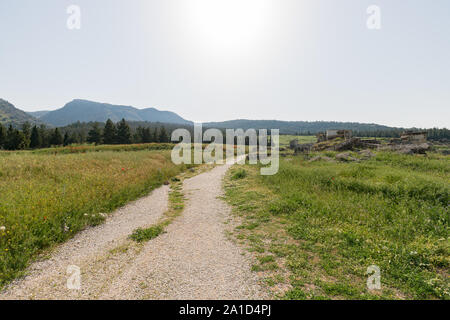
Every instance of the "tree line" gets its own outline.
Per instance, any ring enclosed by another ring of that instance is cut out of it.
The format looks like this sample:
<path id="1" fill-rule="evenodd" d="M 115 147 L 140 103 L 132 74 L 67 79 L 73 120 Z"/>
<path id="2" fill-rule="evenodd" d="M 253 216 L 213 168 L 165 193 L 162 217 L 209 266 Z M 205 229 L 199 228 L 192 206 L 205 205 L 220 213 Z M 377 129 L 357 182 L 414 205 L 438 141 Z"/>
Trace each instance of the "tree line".
<path id="1" fill-rule="evenodd" d="M 97 122 L 85 123 L 77 122 L 68 126 L 56 128 L 49 128 L 44 125 L 32 125 L 26 121 L 19 129 L 11 125 L 7 127 L 0 124 L 0 149 L 11 150 L 21 150 L 28 149 L 47 148 L 53 146 L 65 146 L 73 144 L 82 144 L 87 142 L 97 144 L 121 144 L 144 143 L 165 143 L 170 142 L 170 138 L 172 131 L 180 127 L 183 127 L 191 132 L 191 136 L 193 136 L 193 127 L 188 125 L 184 126 L 169 124 L 141 122 L 128 122 L 123 119 L 116 124 L 109 119 L 104 123 Z M 402 128 L 396 128 L 387 130 L 359 131 L 354 132 L 354 136 L 363 137 L 373 137 L 398 138 L 406 130 Z M 450 130 L 445 128 L 441 129 L 436 128 L 421 130 L 423 129 L 413 129 L 428 132 L 428 139 L 435 141 L 450 141 Z M 297 132 L 296 135 L 314 135 L 310 130 L 305 132 Z"/>
<path id="2" fill-rule="evenodd" d="M 123 119 L 115 125 L 109 118 L 103 127 L 101 123 L 95 123 L 91 124 L 87 127 L 81 124 L 59 128 L 48 128 L 44 125 L 34 126 L 27 122 L 23 124 L 20 128 L 16 128 L 11 125 L 5 127 L 0 123 L 0 149 L 11 150 L 19 150 L 45 148 L 53 146 L 65 146 L 73 144 L 81 144 L 87 142 L 97 144 L 121 144 L 144 143 L 166 143 L 170 141 L 170 133 L 163 125 L 151 127 L 138 126 L 137 128 L 132 129 L 128 123 Z M 86 132 L 86 127 L 91 129 Z"/>
<path id="3" fill-rule="evenodd" d="M 402 128 L 397 129 L 384 130 L 364 131 L 358 131 L 354 133 L 355 136 L 362 137 L 368 137 L 399 138 L 406 130 Z M 413 128 L 408 130 L 417 131 L 422 131 L 427 132 L 428 140 L 439 141 L 450 141 L 450 130 L 446 128 L 438 129 L 440 128 L 424 129 Z"/>
<path id="4" fill-rule="evenodd" d="M 169 142 L 170 138 L 167 131 L 164 126 L 159 128 L 155 127 L 153 130 L 149 127 L 138 127 L 133 134 L 127 122 L 123 119 L 115 125 L 109 118 L 102 129 L 97 123 L 94 123 L 93 127 L 88 133 L 87 142 L 98 144 L 120 144 L 143 143 L 165 143 Z"/>

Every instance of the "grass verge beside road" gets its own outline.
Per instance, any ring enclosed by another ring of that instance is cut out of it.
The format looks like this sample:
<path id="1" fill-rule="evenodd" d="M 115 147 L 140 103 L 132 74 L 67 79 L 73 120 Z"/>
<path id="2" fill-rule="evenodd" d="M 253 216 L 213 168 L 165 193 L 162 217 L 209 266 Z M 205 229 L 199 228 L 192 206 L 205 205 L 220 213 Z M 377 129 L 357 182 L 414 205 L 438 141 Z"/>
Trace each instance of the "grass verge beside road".
<path id="1" fill-rule="evenodd" d="M 241 222 L 235 231 L 235 238 L 257 256 L 251 270 L 261 273 L 274 296 L 286 299 L 449 299 L 449 221 L 450 157 L 441 155 L 419 156 L 400 155 L 389 153 L 380 153 L 372 159 L 358 163 L 309 162 L 302 157 L 289 156 L 281 159 L 279 173 L 273 176 L 260 176 L 258 166 L 237 166 L 229 172 L 225 183 L 226 199 L 233 207 Z M 368 276 L 366 272 L 370 265 L 377 265 L 381 271 L 381 290 L 368 290 L 366 285 Z"/>
<path id="2" fill-rule="evenodd" d="M 170 159 L 170 151 L 148 151 L 150 150 L 119 152 L 104 149 L 107 151 L 80 153 L 58 153 L 0 152 L 0 287 L 20 274 L 35 256 L 43 250 L 68 239 L 88 225 L 96 225 L 104 220 L 105 214 L 121 206 L 146 194 L 186 169 L 185 165 L 175 166 Z"/>

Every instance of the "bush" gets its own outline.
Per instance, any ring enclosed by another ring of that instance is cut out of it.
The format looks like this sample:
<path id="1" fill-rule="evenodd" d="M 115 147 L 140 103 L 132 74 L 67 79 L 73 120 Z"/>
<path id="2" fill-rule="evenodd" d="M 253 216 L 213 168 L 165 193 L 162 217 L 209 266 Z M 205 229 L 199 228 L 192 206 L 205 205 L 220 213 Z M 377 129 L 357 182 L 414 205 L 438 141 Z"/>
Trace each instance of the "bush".
<path id="1" fill-rule="evenodd" d="M 242 179 L 246 177 L 247 175 L 247 171 L 243 169 L 239 169 L 232 175 L 231 179 L 234 180 Z"/>

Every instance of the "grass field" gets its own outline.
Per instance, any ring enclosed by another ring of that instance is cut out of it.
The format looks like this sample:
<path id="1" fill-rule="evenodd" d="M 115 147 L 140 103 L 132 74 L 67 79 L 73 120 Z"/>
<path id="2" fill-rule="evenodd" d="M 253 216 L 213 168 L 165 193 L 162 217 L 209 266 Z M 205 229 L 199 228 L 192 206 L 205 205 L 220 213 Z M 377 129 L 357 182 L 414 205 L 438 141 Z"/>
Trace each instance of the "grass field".
<path id="1" fill-rule="evenodd" d="M 289 146 L 290 141 L 294 140 L 298 140 L 299 145 L 300 144 L 311 143 L 315 143 L 317 140 L 316 136 L 304 136 L 284 135 L 280 135 L 279 138 L 280 147 L 284 147 Z"/>
<path id="2" fill-rule="evenodd" d="M 251 270 L 261 273 L 273 295 L 283 299 L 449 299 L 449 217 L 450 157 L 436 154 L 426 156 L 412 156 L 389 153 L 378 153 L 374 158 L 359 163 L 309 162 L 302 156 L 281 158 L 279 174 L 272 176 L 261 176 L 257 166 L 244 165 L 231 170 L 225 182 L 226 200 L 232 205 L 242 224 L 236 228 L 234 237 L 258 257 Z M 381 271 L 381 290 L 368 290 L 366 284 L 368 276 L 366 272 L 370 265 L 377 265 Z"/>
<path id="3" fill-rule="evenodd" d="M 118 152 L 131 151 L 140 151 L 163 150 L 172 150 L 174 145 L 169 143 L 143 143 L 141 144 L 113 145 L 97 145 L 97 146 L 88 144 L 74 145 L 67 146 L 63 147 L 55 147 L 39 149 L 28 151 L 34 154 L 59 154 L 82 153 L 95 152 L 114 151 Z"/>
<path id="4" fill-rule="evenodd" d="M 169 150 L 153 150 L 167 147 L 151 145 L 89 147 L 87 146 L 45 149 L 40 151 L 0 152 L 0 286 L 17 276 L 37 254 L 57 243 L 65 241 L 86 226 L 101 223 L 107 213 L 145 194 L 186 169 L 184 165 L 176 166 L 171 162 Z"/>

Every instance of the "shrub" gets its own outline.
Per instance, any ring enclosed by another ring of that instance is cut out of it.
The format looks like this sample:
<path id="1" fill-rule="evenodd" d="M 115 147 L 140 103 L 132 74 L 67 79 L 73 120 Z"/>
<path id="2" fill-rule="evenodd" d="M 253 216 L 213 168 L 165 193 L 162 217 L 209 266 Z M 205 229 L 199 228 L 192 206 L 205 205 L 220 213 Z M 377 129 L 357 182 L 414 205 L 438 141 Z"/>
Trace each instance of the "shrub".
<path id="1" fill-rule="evenodd" d="M 231 178 L 232 180 L 236 180 L 245 178 L 247 175 L 247 171 L 243 169 L 239 169 L 235 172 L 234 172 Z"/>

